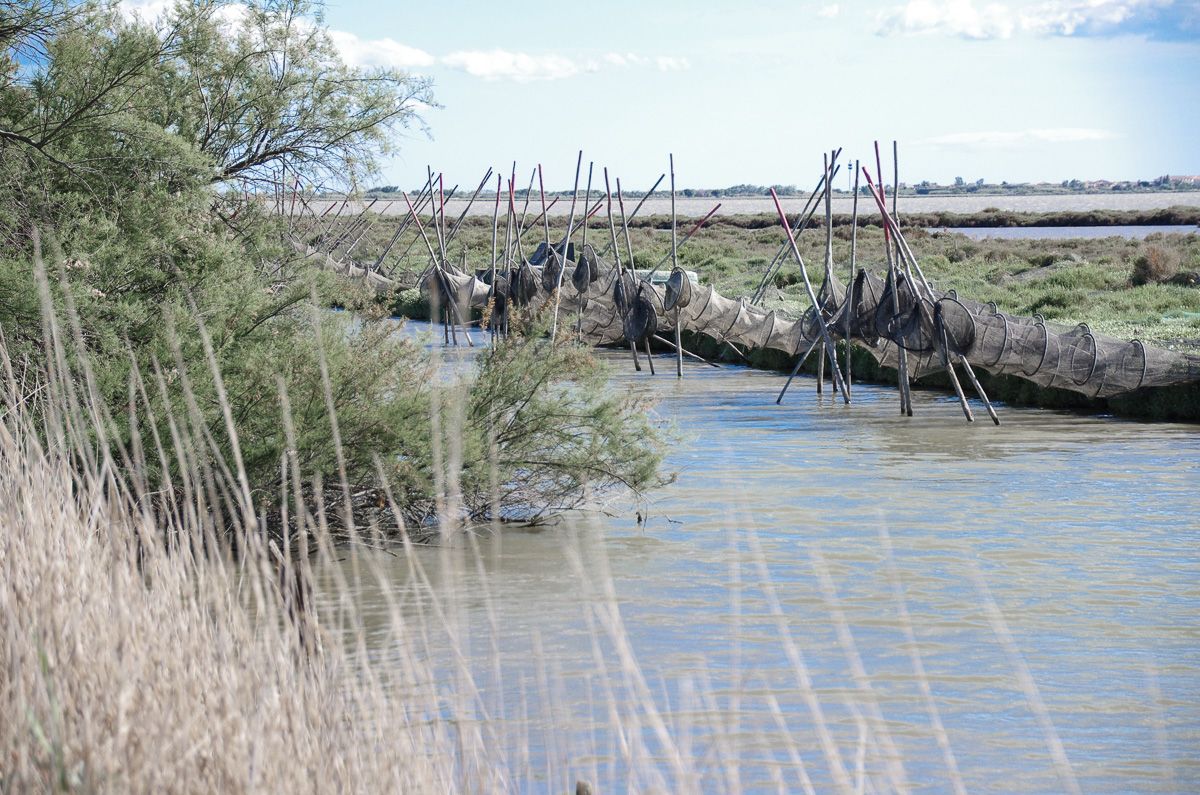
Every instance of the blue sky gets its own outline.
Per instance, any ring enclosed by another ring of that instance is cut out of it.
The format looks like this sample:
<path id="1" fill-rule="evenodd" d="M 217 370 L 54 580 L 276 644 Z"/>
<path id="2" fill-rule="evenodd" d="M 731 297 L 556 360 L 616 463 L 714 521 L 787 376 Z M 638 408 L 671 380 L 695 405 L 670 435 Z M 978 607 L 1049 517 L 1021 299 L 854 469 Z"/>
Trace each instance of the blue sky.
<path id="1" fill-rule="evenodd" d="M 1150 178 L 1164 173 L 1200 175 L 1200 0 L 773 0 L 568 3 L 561 1 L 390 3 L 331 0 L 324 15 L 344 56 L 354 64 L 399 66 L 432 78 L 440 106 L 424 112 L 431 138 L 414 131 L 385 170 L 383 181 L 408 187 L 423 183 L 426 163 L 473 187 L 488 165 L 507 170 L 517 159 L 520 183 L 538 161 L 544 163 L 548 188 L 570 188 L 578 149 L 632 187 L 645 187 L 667 167 L 668 152 L 674 152 L 679 186 L 714 187 L 742 183 L 809 185 L 820 172 L 822 151 L 842 145 L 850 157 L 868 157 L 872 140 L 900 140 L 902 179 L 1017 181 Z"/>

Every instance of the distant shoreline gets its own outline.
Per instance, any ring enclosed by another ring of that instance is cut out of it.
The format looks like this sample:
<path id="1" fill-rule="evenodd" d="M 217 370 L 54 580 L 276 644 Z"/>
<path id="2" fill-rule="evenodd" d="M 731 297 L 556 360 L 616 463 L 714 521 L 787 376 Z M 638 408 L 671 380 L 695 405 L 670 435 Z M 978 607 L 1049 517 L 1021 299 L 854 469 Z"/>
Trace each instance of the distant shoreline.
<path id="1" fill-rule="evenodd" d="M 900 195 L 899 211 L 902 218 L 909 214 L 953 214 L 970 215 L 992 210 L 1007 213 L 1084 213 L 1106 211 L 1145 213 L 1177 207 L 1200 211 L 1200 191 L 1167 191 L 1008 195 Z M 767 215 L 776 213 L 770 196 L 739 196 L 735 197 L 676 197 L 676 212 L 680 218 L 702 218 L 719 202 L 718 216 Z M 391 194 L 376 201 L 371 210 L 390 216 L 407 215 L 407 207 L 399 195 Z M 670 215 L 670 198 L 657 193 L 646 202 L 638 217 Z M 491 217 L 495 200 L 481 197 L 470 208 L 469 215 Z M 833 212 L 842 216 L 852 212 L 853 197 L 844 193 L 833 198 Z M 789 214 L 799 213 L 805 205 L 806 197 L 790 196 L 779 199 Z M 340 199 L 310 199 L 308 203 L 313 212 L 322 213 L 331 205 L 341 205 Z M 456 198 L 447 202 L 446 213 L 455 218 L 467 207 L 467 199 Z M 561 199 L 548 211 L 552 217 L 569 215 L 571 201 Z M 870 216 L 879 214 L 868 197 L 859 197 L 859 214 Z M 365 201 L 352 201 L 343 213 L 357 213 L 369 203 L 369 199 Z M 541 212 L 537 198 L 529 206 L 530 220 Z M 1132 216 L 1112 223 L 1146 223 Z M 631 212 L 637 201 L 626 197 L 626 212 Z M 517 209 L 519 214 L 524 200 L 519 200 Z M 593 190 L 593 204 L 598 200 Z M 1163 220 L 1157 223 L 1178 223 Z"/>

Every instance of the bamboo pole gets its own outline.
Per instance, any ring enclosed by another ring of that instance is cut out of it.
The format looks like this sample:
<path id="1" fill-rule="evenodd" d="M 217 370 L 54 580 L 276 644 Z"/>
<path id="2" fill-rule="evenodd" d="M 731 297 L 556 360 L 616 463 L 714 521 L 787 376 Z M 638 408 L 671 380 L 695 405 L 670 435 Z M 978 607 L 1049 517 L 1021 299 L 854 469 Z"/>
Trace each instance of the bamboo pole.
<path id="1" fill-rule="evenodd" d="M 723 369 L 720 364 L 708 360 L 686 349 L 681 346 L 677 346 L 670 340 L 654 333 L 653 339 L 673 349 L 680 351 L 685 357 L 696 360 L 716 369 Z"/>
<path id="2" fill-rule="evenodd" d="M 823 340 L 831 351 L 833 347 L 831 337 L 817 298 L 808 275 L 807 270 L 792 233 L 791 228 L 778 197 L 772 188 L 771 194 L 794 256 L 799 266 L 806 290 L 814 308 L 814 315 L 818 322 Z M 842 390 L 843 399 L 846 404 L 850 404 L 850 397 L 845 391 L 840 370 L 834 357 L 831 361 L 832 374 L 835 382 Z"/>
<path id="3" fill-rule="evenodd" d="M 545 194 L 542 167 L 540 163 L 537 166 L 538 179 L 540 198 L 545 235 L 545 245 L 547 249 L 547 258 L 549 255 L 549 250 L 551 245 L 549 224 Z"/>
<path id="4" fill-rule="evenodd" d="M 627 222 L 632 222 L 645 202 L 655 191 L 666 175 L 662 174 L 656 181 L 636 206 L 631 214 L 627 217 Z M 598 253 L 598 256 L 603 256 L 608 253 L 611 249 L 607 248 L 605 250 Z M 620 188 L 618 183 L 618 194 L 620 194 Z M 629 266 L 632 268 L 632 261 Z"/>
<path id="5" fill-rule="evenodd" d="M 534 180 L 537 174 L 536 168 L 531 171 L 530 181 L 525 194 L 525 199 L 516 232 L 515 237 L 515 246 L 517 256 L 520 262 L 524 262 L 525 258 L 521 244 L 525 231 L 525 221 L 532 194 L 532 189 Z M 557 198 L 551 203 L 551 207 L 557 202 Z M 514 183 L 515 181 L 515 162 L 514 164 Z M 536 225 L 537 219 L 531 225 Z M 515 203 L 514 205 L 514 218 L 515 216 Z"/>
<path id="6" fill-rule="evenodd" d="M 509 180 L 509 198 L 506 223 L 506 235 L 505 256 L 506 278 L 508 293 L 506 297 L 506 308 L 504 322 L 504 336 L 508 336 L 510 319 L 513 309 L 513 271 L 510 257 L 511 253 L 509 245 L 513 224 L 516 221 L 514 187 L 514 179 Z M 513 175 L 515 179 L 515 162 Z"/>
<path id="7" fill-rule="evenodd" d="M 594 161 L 590 161 L 585 195 L 584 208 L 590 208 L 590 195 L 593 173 Z M 588 221 L 591 216 L 592 211 L 590 209 L 584 216 L 582 227 L 581 249 L 586 245 L 586 241 L 588 226 Z M 564 249 L 564 258 L 565 256 L 565 247 Z"/>
<path id="8" fill-rule="evenodd" d="M 676 249 L 680 248 L 688 242 L 718 210 L 722 206 L 719 202 L 713 209 L 690 229 L 683 239 L 678 242 Z M 642 281 L 651 282 L 652 278 L 665 263 L 672 258 L 672 254 L 668 253 L 656 264 L 655 268 L 651 270 Z"/>
<path id="9" fill-rule="evenodd" d="M 489 286 L 491 294 L 491 317 L 490 328 L 491 336 L 494 340 L 497 334 L 496 299 L 497 293 L 496 287 L 498 246 L 498 216 L 501 196 L 502 180 L 501 174 L 497 173 L 497 184 L 494 208 L 490 279 Z"/>
<path id="10" fill-rule="evenodd" d="M 907 260 L 910 265 L 916 272 L 930 300 L 936 299 L 936 295 L 924 274 L 917 259 L 908 245 L 895 219 L 888 214 L 874 184 L 870 179 L 870 175 L 864 170 L 874 199 L 881 210 L 886 229 L 890 229 L 898 244 L 898 250 Z M 955 354 L 952 358 L 962 365 L 978 395 L 985 406 L 990 417 L 996 425 L 1000 424 L 999 417 L 978 380 L 971 365 L 965 356 Z"/>
<path id="11" fill-rule="evenodd" d="M 845 307 L 845 377 L 847 390 L 852 390 L 852 334 L 851 323 L 854 313 L 855 286 L 857 277 L 856 254 L 859 183 L 859 161 L 855 160 L 854 193 L 852 204 L 850 271 L 850 279 Z"/>
<path id="12" fill-rule="evenodd" d="M 673 159 L 673 153 L 669 153 L 670 173 L 671 219 L 671 249 L 670 253 L 673 271 L 678 269 L 677 217 L 676 210 L 676 194 L 675 175 Z M 677 378 L 682 378 L 682 354 L 680 309 L 677 305 L 675 312 L 676 316 L 674 330 L 676 345 Z"/>
<path id="13" fill-rule="evenodd" d="M 828 175 L 824 173 L 817 185 L 810 194 L 803 209 L 798 217 L 797 222 L 792 226 L 794 236 L 800 235 L 807 226 L 818 205 L 816 203 L 817 198 L 821 193 Z M 755 305 L 762 299 L 770 280 L 782 264 L 782 260 L 786 255 L 788 245 L 785 241 L 768 264 L 763 276 L 751 299 L 751 305 Z M 834 172 L 834 177 L 840 169 L 839 165 Z M 837 152 L 841 152 L 840 147 Z"/>
<path id="14" fill-rule="evenodd" d="M 438 265 L 435 270 L 439 278 L 439 283 L 447 299 L 448 308 L 447 315 L 452 312 L 461 320 L 449 281 L 442 269 Z M 425 243 L 432 260 L 437 265 L 437 256 L 430 241 L 424 230 L 419 218 L 416 213 L 412 203 L 406 193 L 402 192 L 403 197 L 415 222 L 420 237 Z M 471 348 L 475 345 L 467 333 L 467 341 Z M 463 323 L 465 330 L 468 324 Z"/>
<path id="15" fill-rule="evenodd" d="M 896 345 L 898 360 L 898 378 L 901 401 L 901 413 L 912 417 L 911 398 L 910 398 L 906 351 L 904 347 L 898 343 L 892 342 Z M 892 254 L 892 245 L 887 227 L 885 223 L 884 233 L 885 237 L 885 251 L 888 267 L 888 280 L 891 290 L 894 317 L 899 315 L 898 277 L 898 270 Z M 880 178 L 880 189 L 882 192 L 882 169 L 878 141 L 875 145 L 877 172 Z M 881 211 L 886 211 L 885 204 Z M 883 198 L 886 200 L 886 193 Z"/>
<path id="16" fill-rule="evenodd" d="M 656 375 L 652 356 L 649 337 L 647 337 L 644 342 L 645 349 L 647 360 L 648 361 L 651 375 Z"/>
<path id="17" fill-rule="evenodd" d="M 812 341 L 804 354 L 797 362 L 789 376 L 777 399 L 776 403 L 781 404 L 783 398 L 788 388 L 796 376 L 803 365 L 818 345 L 820 340 L 819 339 Z"/>
<path id="18" fill-rule="evenodd" d="M 623 201 L 623 194 L 619 177 L 616 179 L 618 200 L 621 216 L 622 228 L 626 245 L 630 271 L 636 278 L 636 270 L 628 224 L 628 220 L 625 213 Z"/>
<path id="19" fill-rule="evenodd" d="M 572 234 L 578 195 L 578 188 L 580 176 L 582 157 L 582 149 L 578 154 L 572 202 L 567 225 L 566 235 L 563 241 L 560 265 L 554 292 L 554 305 L 551 334 L 551 342 L 555 342 L 560 304 L 562 279 L 565 271 L 570 240 Z M 552 248 L 548 252 L 548 256 L 554 257 L 554 252 Z"/>
<path id="20" fill-rule="evenodd" d="M 623 270 L 620 255 L 620 247 L 618 243 L 612 209 L 612 198 L 607 168 L 604 168 L 604 174 L 607 204 L 607 212 L 608 224 L 610 232 L 611 246 L 615 259 L 618 284 L 623 280 Z M 641 367 L 635 344 L 630 340 L 630 346 L 633 356 L 636 371 L 641 372 Z M 623 320 L 626 314 L 624 308 L 617 308 Z"/>

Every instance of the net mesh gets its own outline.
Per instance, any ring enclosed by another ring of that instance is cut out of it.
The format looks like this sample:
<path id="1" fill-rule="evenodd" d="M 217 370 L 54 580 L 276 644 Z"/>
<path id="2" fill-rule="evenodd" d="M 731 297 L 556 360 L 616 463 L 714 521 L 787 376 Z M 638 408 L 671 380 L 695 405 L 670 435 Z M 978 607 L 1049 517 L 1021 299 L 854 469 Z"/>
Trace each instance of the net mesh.
<path id="1" fill-rule="evenodd" d="M 935 301 L 924 299 L 906 274 L 898 274 L 894 291 L 886 278 L 862 269 L 848 291 L 835 278 L 826 278 L 817 294 L 830 334 L 863 347 L 883 366 L 896 368 L 901 347 L 907 352 L 907 366 L 915 378 L 942 368 L 942 349 L 990 373 L 1014 375 L 1037 384 L 1104 398 L 1146 388 L 1200 381 L 1200 357 L 1097 334 L 1084 325 L 1069 327 L 1047 323 L 1043 318 L 1015 316 L 998 311 L 995 305 L 975 302 L 949 292 L 935 293 Z M 681 282 L 653 285 L 637 281 L 627 272 L 621 273 L 586 247 L 581 258 L 587 264 L 575 266 L 574 290 L 563 290 L 562 305 L 577 312 L 579 336 L 594 344 L 613 344 L 631 335 L 638 343 L 657 331 L 669 331 L 677 321 L 687 331 L 749 348 L 770 348 L 795 356 L 820 338 L 820 326 L 812 307 L 798 320 L 721 295 L 711 286 Z M 474 276 L 444 272 L 444 279 L 432 273 L 421 285 L 446 299 L 444 283 L 461 306 L 482 307 L 487 303 L 490 287 Z M 496 285 L 507 283 L 513 304 L 526 304 L 547 293 L 527 263 Z"/>

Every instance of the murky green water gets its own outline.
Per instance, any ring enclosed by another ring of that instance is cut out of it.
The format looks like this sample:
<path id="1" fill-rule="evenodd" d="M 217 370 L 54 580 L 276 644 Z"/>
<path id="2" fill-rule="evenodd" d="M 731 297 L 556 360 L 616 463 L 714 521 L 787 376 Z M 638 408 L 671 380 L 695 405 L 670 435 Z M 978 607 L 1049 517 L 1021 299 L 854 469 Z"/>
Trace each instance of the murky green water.
<path id="1" fill-rule="evenodd" d="M 450 693 L 469 669 L 481 693 L 480 721 L 495 728 L 526 791 L 565 791 L 580 776 L 611 792 L 677 781 L 671 759 L 680 759 L 698 790 L 802 791 L 806 775 L 819 793 L 834 788 L 838 766 L 867 791 L 951 791 L 956 774 L 971 792 L 1062 792 L 1073 776 L 1084 792 L 1197 791 L 1200 771 L 1200 429 L 1004 407 L 1002 427 L 964 423 L 953 399 L 917 391 L 914 419 L 901 419 L 895 391 L 856 384 L 854 406 L 814 396 L 812 379 L 797 381 L 782 407 L 773 403 L 782 379 L 776 374 L 688 365 L 680 382 L 664 357 L 657 377 L 632 373 L 626 357 L 614 357 L 613 387 L 655 397 L 655 410 L 680 436 L 667 461 L 678 480 L 636 504 L 624 500 L 558 528 L 513 532 L 416 551 L 431 588 L 414 587 L 410 560 L 380 557 L 388 589 L 411 590 L 402 614 L 423 626 Z M 368 653 L 385 661 L 390 653 L 383 590 L 373 583 L 360 586 L 355 598 L 375 627 Z M 621 628 L 605 627 L 606 583 L 619 609 Z M 654 729 L 653 710 L 670 726 L 673 748 Z M 432 593 L 447 608 L 443 619 L 427 610 Z M 821 747 L 820 725 L 826 725 L 837 752 Z M 633 677 L 622 649 L 632 655 L 646 681 Z M 1069 769 L 1051 752 L 1059 741 Z M 992 598 L 1004 624 L 987 610 Z"/>

